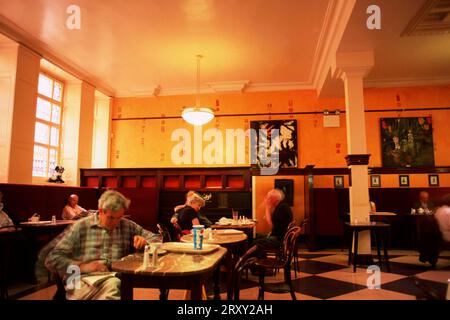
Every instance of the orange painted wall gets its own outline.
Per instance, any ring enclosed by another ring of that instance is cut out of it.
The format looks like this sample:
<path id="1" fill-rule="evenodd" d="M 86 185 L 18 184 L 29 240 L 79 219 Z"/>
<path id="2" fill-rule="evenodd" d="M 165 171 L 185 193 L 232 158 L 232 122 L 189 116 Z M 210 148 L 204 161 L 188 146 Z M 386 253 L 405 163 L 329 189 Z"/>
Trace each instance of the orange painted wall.
<path id="1" fill-rule="evenodd" d="M 386 88 L 364 89 L 366 110 L 406 109 L 402 112 L 382 112 L 366 113 L 367 147 L 371 156 L 369 166 L 381 167 L 379 119 L 385 117 L 401 117 L 432 116 L 433 124 L 436 166 L 450 166 L 450 131 L 448 127 L 450 120 L 450 110 L 430 110 L 407 112 L 411 108 L 435 108 L 450 107 L 450 86 L 434 87 Z M 217 107 L 216 115 L 237 114 L 233 117 L 217 117 L 209 124 L 205 125 L 204 130 L 215 127 L 223 131 L 228 128 L 247 129 L 250 121 L 268 119 L 289 119 L 291 116 L 270 116 L 271 113 L 283 112 L 321 112 L 325 109 L 333 110 L 337 109 L 345 110 L 345 99 L 317 99 L 315 91 L 291 91 L 287 92 L 276 92 L 229 94 L 215 94 L 201 95 L 200 104 Z M 172 130 L 179 128 L 193 129 L 180 118 L 171 119 L 120 121 L 112 121 L 111 167 L 174 167 L 170 160 L 171 149 L 177 143 L 169 141 Z M 323 115 L 308 115 L 293 115 L 298 122 L 298 132 L 299 168 L 311 164 L 317 167 L 346 167 L 345 157 L 347 153 L 346 140 L 345 113 L 340 115 L 341 128 L 323 128 Z M 183 106 L 193 105 L 195 96 L 170 96 L 166 97 L 132 98 L 114 98 L 113 109 L 113 119 L 121 118 L 158 117 L 179 117 Z M 275 177 L 257 177 L 255 181 L 255 202 L 258 206 L 263 200 L 265 193 L 273 187 Z M 294 176 L 295 199 L 294 211 L 298 221 L 304 217 L 303 198 L 303 178 Z M 428 175 L 411 175 L 410 180 L 410 187 L 428 187 Z M 382 187 L 398 187 L 398 175 L 381 175 Z M 333 187 L 333 176 L 328 176 L 315 177 L 315 186 L 325 188 Z M 450 175 L 440 174 L 440 186 L 450 187 Z M 249 113 L 263 113 L 267 116 L 245 116 Z M 257 231 L 265 231 L 265 223 L 260 223 Z M 261 208 L 257 212 L 257 218 L 261 218 Z M 345 176 L 345 186 L 348 187 L 348 180 Z M 197 166 L 208 167 L 204 164 Z M 185 165 L 191 167 L 196 165 Z M 222 165 L 211 165 L 215 167 Z"/>

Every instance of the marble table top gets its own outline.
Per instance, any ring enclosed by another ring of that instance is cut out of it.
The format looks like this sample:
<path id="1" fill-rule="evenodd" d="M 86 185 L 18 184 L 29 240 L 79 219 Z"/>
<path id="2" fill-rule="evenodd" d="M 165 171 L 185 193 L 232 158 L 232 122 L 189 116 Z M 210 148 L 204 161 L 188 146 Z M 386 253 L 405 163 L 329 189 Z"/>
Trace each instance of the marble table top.
<path id="1" fill-rule="evenodd" d="M 29 222 L 21 222 L 20 225 L 22 227 L 52 227 L 65 226 L 70 225 L 76 222 L 75 220 L 56 220 L 55 224 L 54 222 L 53 224 L 51 220 L 47 220 L 49 221 L 43 221 L 33 222 L 27 221 Z"/>
<path id="2" fill-rule="evenodd" d="M 154 276 L 181 276 L 194 275 L 206 272 L 213 269 L 221 260 L 225 256 L 227 249 L 219 246 L 215 251 L 206 254 L 194 254 L 169 252 L 158 257 L 158 263 L 156 267 L 151 266 L 152 256 L 150 256 L 150 266 L 145 269 L 142 268 L 143 260 L 143 253 L 136 253 L 125 257 L 118 261 L 112 262 L 112 270 L 117 272 Z"/>

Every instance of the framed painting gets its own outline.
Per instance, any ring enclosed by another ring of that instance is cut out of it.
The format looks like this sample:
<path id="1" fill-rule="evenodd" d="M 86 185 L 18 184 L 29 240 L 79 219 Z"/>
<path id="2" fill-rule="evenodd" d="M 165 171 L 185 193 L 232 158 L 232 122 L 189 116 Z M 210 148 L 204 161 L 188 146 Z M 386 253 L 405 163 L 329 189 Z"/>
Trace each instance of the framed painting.
<path id="1" fill-rule="evenodd" d="M 334 176 L 334 188 L 344 188 L 344 176 Z"/>
<path id="2" fill-rule="evenodd" d="M 292 179 L 275 179 L 274 187 L 283 191 L 285 195 L 285 199 L 289 206 L 293 206 L 294 205 L 293 201 L 294 191 L 294 180 Z"/>
<path id="3" fill-rule="evenodd" d="M 371 175 L 371 187 L 381 187 L 381 179 L 380 175 Z"/>
<path id="4" fill-rule="evenodd" d="M 439 175 L 429 175 L 428 178 L 429 182 L 429 186 L 439 186 Z"/>
<path id="5" fill-rule="evenodd" d="M 266 121 L 251 121 L 250 126 L 252 130 L 255 134 L 252 137 L 251 142 L 254 147 L 252 149 L 252 165 L 259 167 L 266 167 L 278 169 L 281 168 L 295 168 L 298 166 L 297 133 L 297 120 L 268 120 Z"/>
<path id="6" fill-rule="evenodd" d="M 432 122 L 431 117 L 417 117 L 413 118 L 380 118 L 380 124 L 382 155 L 382 167 L 411 167 L 434 166 L 434 150 L 432 128 Z"/>
<path id="7" fill-rule="evenodd" d="M 399 186 L 402 187 L 409 187 L 410 183 L 409 182 L 409 175 L 400 175 L 399 178 Z"/>

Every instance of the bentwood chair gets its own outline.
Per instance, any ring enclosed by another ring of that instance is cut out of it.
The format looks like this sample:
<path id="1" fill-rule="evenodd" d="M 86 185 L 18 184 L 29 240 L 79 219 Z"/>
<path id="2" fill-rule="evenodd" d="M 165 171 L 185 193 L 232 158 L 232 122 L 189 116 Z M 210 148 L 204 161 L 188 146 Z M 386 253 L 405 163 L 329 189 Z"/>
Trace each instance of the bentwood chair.
<path id="1" fill-rule="evenodd" d="M 167 228 L 163 225 L 161 223 L 157 223 L 157 227 L 159 232 L 162 237 L 162 242 L 169 242 L 171 241 L 171 237 L 169 232 Z"/>
<path id="2" fill-rule="evenodd" d="M 258 300 L 264 300 L 264 293 L 265 291 L 273 293 L 290 293 L 293 300 L 296 300 L 296 298 L 292 283 L 291 274 L 291 265 L 294 253 L 296 249 L 296 243 L 301 231 L 301 227 L 293 227 L 287 231 L 283 241 L 283 249 L 281 257 L 260 259 L 256 259 L 254 264 L 259 270 L 259 291 Z M 284 284 L 265 284 L 265 270 L 283 269 L 284 273 Z"/>
<path id="3" fill-rule="evenodd" d="M 239 300 L 240 290 L 240 285 L 243 271 L 248 269 L 252 265 L 253 265 L 257 258 L 253 256 L 258 247 L 254 245 L 241 257 L 234 267 L 232 273 L 231 282 L 228 286 L 227 295 L 227 300 Z"/>

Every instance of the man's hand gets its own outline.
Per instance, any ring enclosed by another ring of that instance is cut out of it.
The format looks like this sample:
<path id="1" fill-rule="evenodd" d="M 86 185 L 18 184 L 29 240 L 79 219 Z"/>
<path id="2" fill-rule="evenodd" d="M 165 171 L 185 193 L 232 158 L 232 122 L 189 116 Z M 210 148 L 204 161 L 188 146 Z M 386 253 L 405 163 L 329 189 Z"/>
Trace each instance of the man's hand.
<path id="1" fill-rule="evenodd" d="M 134 236 L 134 244 L 133 244 L 135 248 L 139 250 L 139 249 L 143 249 L 147 243 L 147 240 L 144 238 L 140 236 Z"/>
<path id="2" fill-rule="evenodd" d="M 96 261 L 92 261 L 87 263 L 82 263 L 79 265 L 81 273 L 103 272 L 109 271 L 107 266 L 105 263 L 105 261 L 99 260 L 101 261 L 97 260 Z"/>

